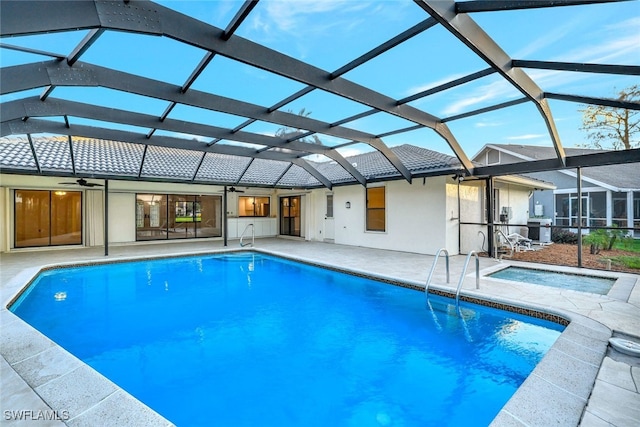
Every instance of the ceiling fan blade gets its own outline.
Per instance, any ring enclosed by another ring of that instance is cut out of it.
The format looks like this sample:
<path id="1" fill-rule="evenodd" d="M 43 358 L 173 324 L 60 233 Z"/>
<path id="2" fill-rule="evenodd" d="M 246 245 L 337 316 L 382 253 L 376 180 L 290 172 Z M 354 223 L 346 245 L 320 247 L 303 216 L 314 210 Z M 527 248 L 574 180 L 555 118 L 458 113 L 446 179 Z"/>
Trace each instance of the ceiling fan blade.
<path id="1" fill-rule="evenodd" d="M 82 186 L 90 187 L 94 187 L 98 186 L 99 187 L 103 186 L 102 184 L 94 183 L 86 183 L 81 185 L 84 185 Z"/>

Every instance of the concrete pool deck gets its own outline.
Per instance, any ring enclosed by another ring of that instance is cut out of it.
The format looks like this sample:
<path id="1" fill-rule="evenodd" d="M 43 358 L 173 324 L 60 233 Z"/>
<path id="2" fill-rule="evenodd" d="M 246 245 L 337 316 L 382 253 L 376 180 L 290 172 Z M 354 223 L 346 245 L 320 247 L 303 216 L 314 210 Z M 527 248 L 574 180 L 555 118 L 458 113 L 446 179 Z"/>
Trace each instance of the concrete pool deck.
<path id="1" fill-rule="evenodd" d="M 570 324 L 545 357 L 495 419 L 493 425 L 502 426 L 640 426 L 640 359 L 622 355 L 607 345 L 611 334 L 629 336 L 640 343 L 640 275 L 607 273 L 619 278 L 608 295 L 598 295 L 481 277 L 480 288 L 475 290 L 474 266 L 472 261 L 463 283 L 463 295 L 546 312 L 571 319 Z M 15 426 L 153 425 L 166 426 L 170 423 L 32 328 L 7 310 L 6 306 L 42 266 L 62 263 L 115 261 L 121 259 L 217 251 L 225 249 L 219 241 L 179 242 L 110 246 L 110 257 L 103 257 L 103 248 L 52 249 L 44 251 L 24 251 L 0 254 L 0 386 L 0 424 Z M 256 249 L 419 286 L 423 286 L 433 261 L 433 256 L 279 238 L 256 240 Z M 434 289 L 451 292 L 456 287 L 465 256 L 451 256 L 451 284 L 445 284 L 444 260 L 438 262 L 432 285 Z M 522 263 L 480 258 L 481 276 L 508 265 L 532 265 Z M 562 271 L 589 273 L 594 271 L 557 267 Z M 238 249 L 238 241 L 228 244 L 231 249 Z M 597 275 L 608 275 L 598 270 Z"/>

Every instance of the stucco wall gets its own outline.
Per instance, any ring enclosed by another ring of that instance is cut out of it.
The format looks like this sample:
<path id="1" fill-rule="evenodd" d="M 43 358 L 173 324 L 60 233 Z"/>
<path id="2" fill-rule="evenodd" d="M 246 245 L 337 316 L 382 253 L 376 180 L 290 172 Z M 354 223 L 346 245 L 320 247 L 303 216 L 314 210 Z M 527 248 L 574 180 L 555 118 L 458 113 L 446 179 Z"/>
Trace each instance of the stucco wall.
<path id="1" fill-rule="evenodd" d="M 484 196 L 484 183 L 481 181 L 465 181 L 460 187 L 460 221 L 464 223 L 473 223 L 478 224 L 484 222 L 484 213 L 482 203 L 482 199 Z M 464 254 L 468 253 L 472 250 L 479 252 L 487 249 L 487 226 L 473 225 L 462 224 L 461 231 L 460 252 Z"/>
<path id="2" fill-rule="evenodd" d="M 0 187 L 0 252 L 5 252 L 9 246 L 11 241 L 8 233 L 10 229 L 9 219 L 10 215 L 9 208 L 11 205 L 8 200 L 9 197 L 9 193 L 8 189 L 4 187 Z"/>
<path id="3" fill-rule="evenodd" d="M 359 185 L 337 187 L 333 188 L 334 200 L 334 215 L 335 243 L 341 244 L 430 254 L 434 254 L 440 247 L 446 247 L 452 254 L 458 252 L 457 231 L 457 222 L 451 220 L 450 211 L 457 211 L 457 195 L 455 186 L 446 185 L 446 177 L 428 178 L 423 185 L 423 179 L 416 179 L 411 185 L 405 181 L 395 181 L 370 185 L 375 186 L 380 185 L 385 187 L 386 207 L 386 230 L 382 232 L 366 231 L 366 189 Z M 314 240 L 323 240 L 327 232 L 324 219 L 326 190 L 314 190 L 311 196 L 313 212 L 310 217 L 315 219 L 312 236 Z M 345 207 L 348 201 L 351 208 Z"/>

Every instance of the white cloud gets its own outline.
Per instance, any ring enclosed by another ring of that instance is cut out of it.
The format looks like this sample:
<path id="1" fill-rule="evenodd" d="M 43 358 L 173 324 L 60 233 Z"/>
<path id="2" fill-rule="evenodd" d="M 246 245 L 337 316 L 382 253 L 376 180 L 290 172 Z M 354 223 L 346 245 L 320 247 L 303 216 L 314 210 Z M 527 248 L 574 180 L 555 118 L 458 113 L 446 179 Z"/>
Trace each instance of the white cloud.
<path id="1" fill-rule="evenodd" d="M 405 91 L 406 95 L 409 96 L 441 85 L 453 81 L 466 75 L 464 74 L 459 73 L 447 76 L 435 81 L 416 86 L 410 88 Z"/>
<path id="2" fill-rule="evenodd" d="M 478 87 L 469 91 L 464 94 L 464 98 L 458 100 L 448 105 L 444 110 L 444 114 L 448 116 L 471 110 L 475 106 L 482 103 L 503 102 L 515 98 L 519 93 L 510 83 L 505 80 L 499 80 Z"/>
<path id="3" fill-rule="evenodd" d="M 541 49 L 555 44 L 573 31 L 583 21 L 579 18 L 566 22 L 563 26 L 555 27 L 553 31 L 550 31 L 543 35 L 536 37 L 535 41 L 526 46 L 514 54 L 514 58 L 518 59 L 522 59 L 541 50 Z"/>
<path id="4" fill-rule="evenodd" d="M 477 122 L 476 124 L 475 122 L 475 127 L 481 128 L 488 127 L 498 127 L 503 125 L 503 123 L 497 122 Z"/>
<path id="5" fill-rule="evenodd" d="M 337 26 L 350 26 L 355 24 L 353 19 L 348 21 L 339 18 L 340 14 L 356 12 L 368 5 L 345 0 L 321 0 L 319 1 L 265 1 L 263 9 L 252 15 L 254 29 L 268 33 L 272 30 L 277 30 L 294 36 L 302 32 L 306 34 L 313 33 L 323 33 Z M 322 14 L 330 14 L 332 19 L 323 19 Z"/>
<path id="6" fill-rule="evenodd" d="M 548 135 L 540 134 L 527 134 L 523 135 L 507 137 L 506 139 L 511 140 L 528 140 L 542 138 L 547 136 Z"/>

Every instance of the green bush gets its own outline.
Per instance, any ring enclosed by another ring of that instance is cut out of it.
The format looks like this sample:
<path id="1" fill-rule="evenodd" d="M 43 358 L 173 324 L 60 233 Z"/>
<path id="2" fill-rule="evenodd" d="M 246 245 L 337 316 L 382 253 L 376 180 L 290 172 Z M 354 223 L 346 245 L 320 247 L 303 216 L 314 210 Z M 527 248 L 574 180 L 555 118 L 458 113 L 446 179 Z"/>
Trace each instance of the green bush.
<path id="1" fill-rule="evenodd" d="M 552 228 L 552 234 L 551 238 L 554 243 L 577 244 L 578 239 L 577 234 L 567 230 L 556 228 Z"/>
<path id="2" fill-rule="evenodd" d="M 599 229 L 594 231 L 583 237 L 583 243 L 590 245 L 590 254 L 599 254 L 602 249 L 608 249 L 610 243 L 613 244 L 612 241 L 615 240 L 615 236 L 612 237 L 606 230 Z"/>

